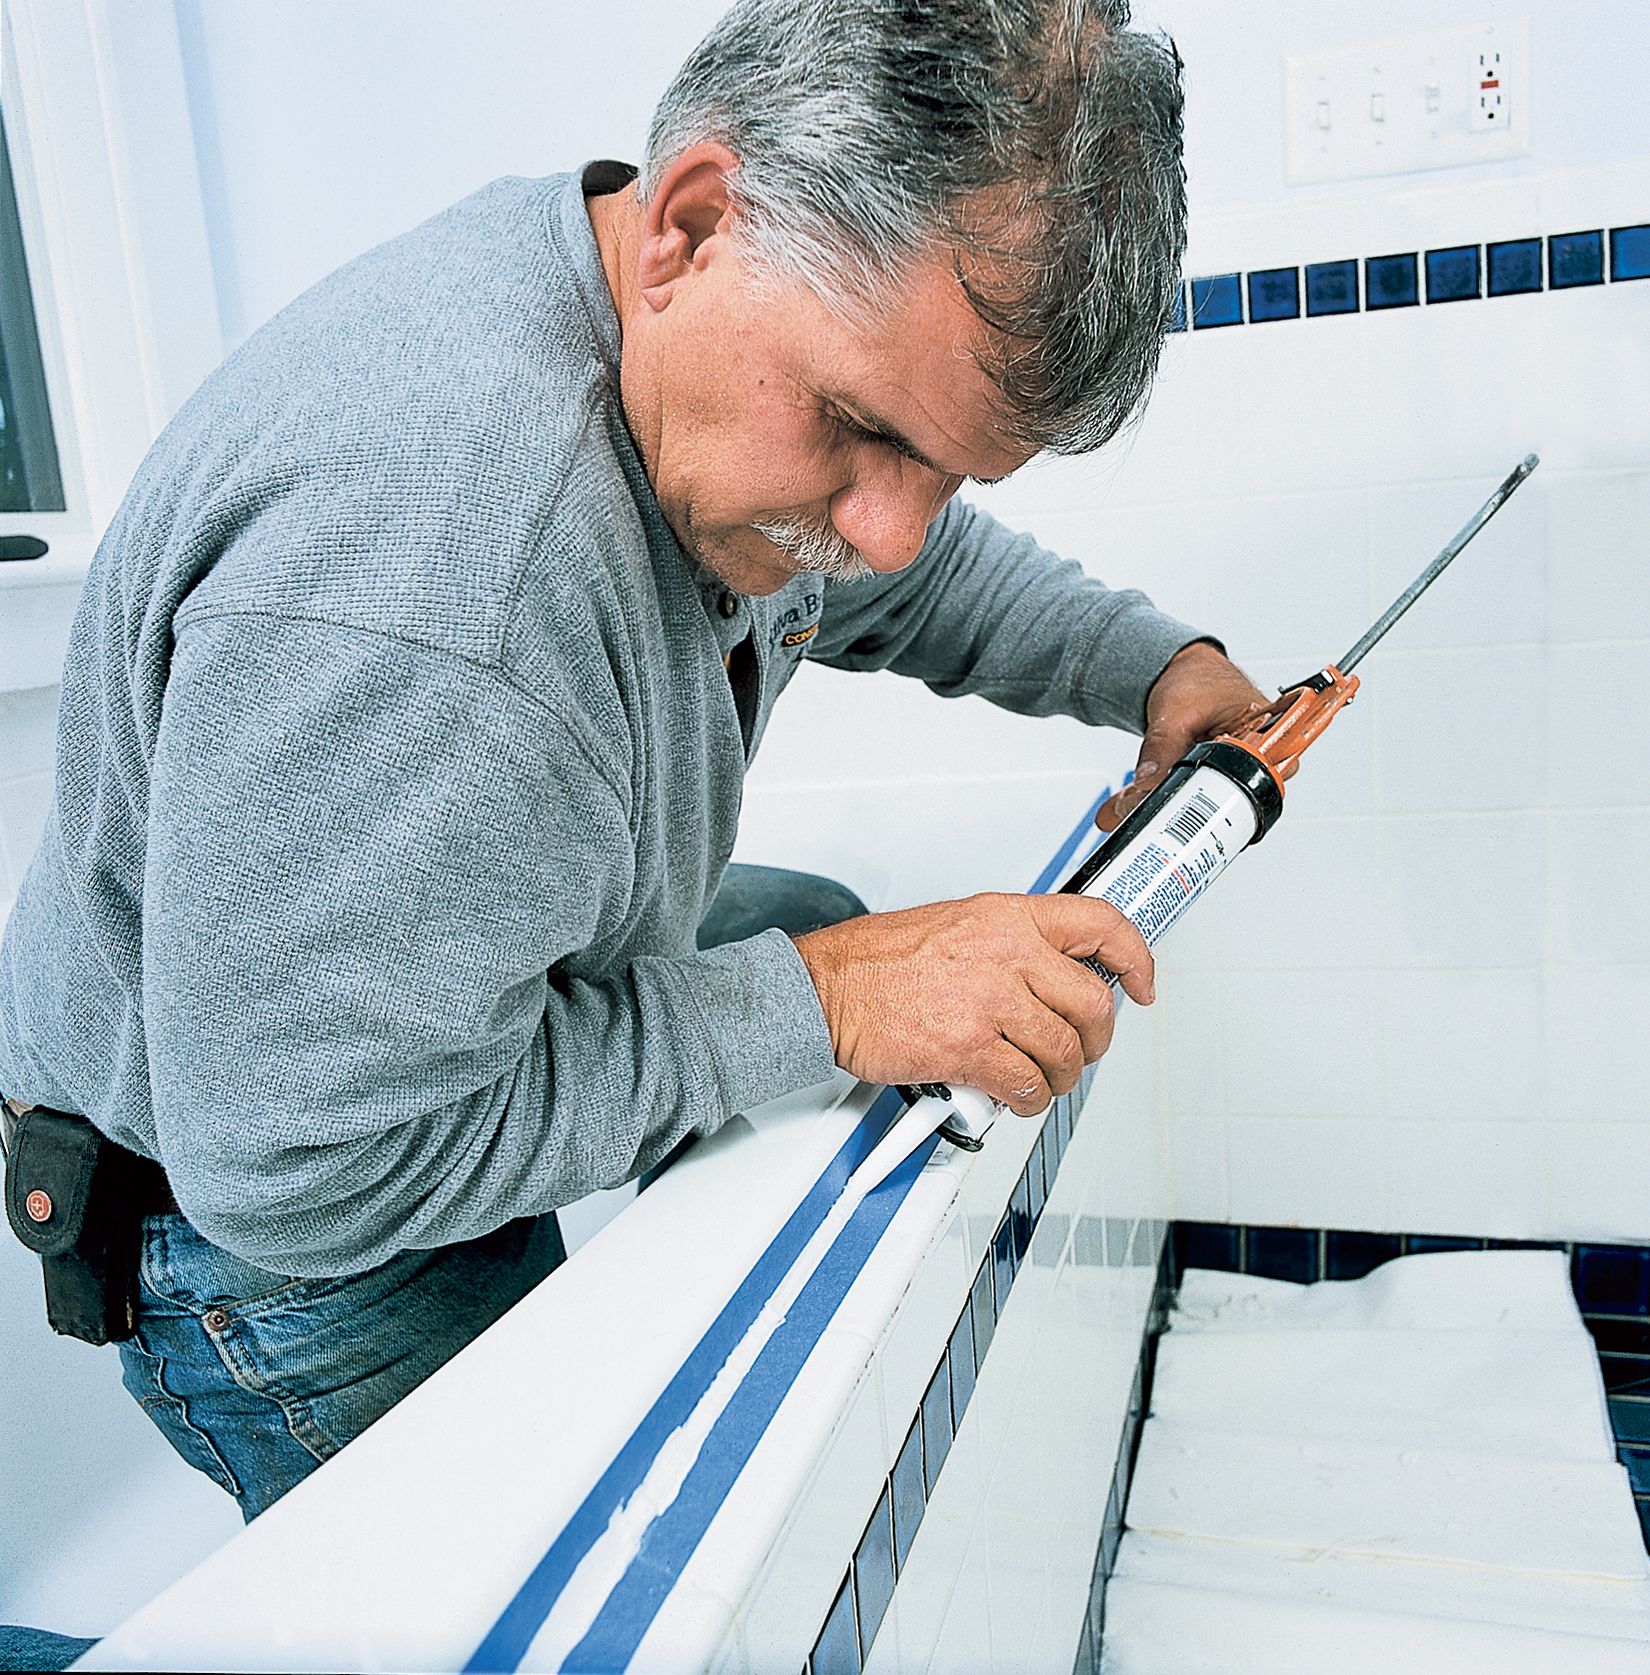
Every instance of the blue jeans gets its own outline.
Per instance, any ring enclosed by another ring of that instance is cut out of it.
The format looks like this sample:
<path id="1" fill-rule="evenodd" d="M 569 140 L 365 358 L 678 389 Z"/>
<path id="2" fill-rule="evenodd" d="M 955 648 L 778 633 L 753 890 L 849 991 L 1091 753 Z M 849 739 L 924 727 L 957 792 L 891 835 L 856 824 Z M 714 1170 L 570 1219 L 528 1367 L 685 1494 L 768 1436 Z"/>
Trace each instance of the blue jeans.
<path id="1" fill-rule="evenodd" d="M 182 1457 L 233 1495 L 249 1521 L 359 1433 L 506 1312 L 564 1259 L 564 1249 L 553 1213 L 512 1223 L 478 1240 L 430 1251 L 407 1252 L 366 1273 L 318 1280 L 267 1272 L 206 1241 L 180 1214 L 150 1217 L 144 1227 L 136 1337 L 120 1345 L 125 1385 Z M 856 895 L 829 880 L 770 868 L 732 866 L 698 935 L 701 948 L 742 939 L 774 926 L 796 934 L 866 911 Z"/>

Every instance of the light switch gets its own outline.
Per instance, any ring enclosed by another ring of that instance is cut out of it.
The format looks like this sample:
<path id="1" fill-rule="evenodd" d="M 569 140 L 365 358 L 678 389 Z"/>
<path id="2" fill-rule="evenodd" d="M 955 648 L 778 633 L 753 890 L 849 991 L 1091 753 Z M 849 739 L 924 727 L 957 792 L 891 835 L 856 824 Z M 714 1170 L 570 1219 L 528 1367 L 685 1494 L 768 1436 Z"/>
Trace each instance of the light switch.
<path id="1" fill-rule="evenodd" d="M 1370 102 L 1370 116 L 1372 121 L 1379 122 L 1384 122 L 1386 118 L 1386 101 L 1383 93 L 1377 92 L 1371 95 Z"/>
<path id="2" fill-rule="evenodd" d="M 1329 102 L 1325 100 L 1319 100 L 1316 105 L 1315 119 L 1317 129 L 1326 131 L 1331 127 L 1330 108 Z"/>

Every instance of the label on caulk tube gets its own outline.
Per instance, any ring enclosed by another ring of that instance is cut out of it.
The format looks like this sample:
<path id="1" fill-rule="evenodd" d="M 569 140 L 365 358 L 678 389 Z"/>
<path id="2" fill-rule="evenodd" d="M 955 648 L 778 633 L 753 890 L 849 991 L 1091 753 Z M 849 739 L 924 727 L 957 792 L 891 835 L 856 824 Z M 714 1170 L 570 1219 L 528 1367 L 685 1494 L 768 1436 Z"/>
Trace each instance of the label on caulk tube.
<path id="1" fill-rule="evenodd" d="M 1259 823 L 1247 793 L 1218 771 L 1206 766 L 1198 768 L 1158 813 L 1089 884 L 1082 894 L 1110 901 L 1135 925 L 1148 945 L 1153 945 L 1254 837 Z"/>

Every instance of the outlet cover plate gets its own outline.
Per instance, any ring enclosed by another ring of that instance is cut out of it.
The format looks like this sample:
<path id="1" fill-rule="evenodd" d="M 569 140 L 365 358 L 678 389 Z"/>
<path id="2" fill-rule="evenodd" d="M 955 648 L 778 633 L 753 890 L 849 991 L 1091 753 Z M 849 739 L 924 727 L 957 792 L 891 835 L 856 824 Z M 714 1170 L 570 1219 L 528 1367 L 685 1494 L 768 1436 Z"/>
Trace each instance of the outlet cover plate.
<path id="1" fill-rule="evenodd" d="M 1529 152 L 1531 67 L 1528 25 L 1521 20 L 1440 30 L 1421 35 L 1386 38 L 1284 59 L 1285 159 L 1288 183 L 1298 185 L 1475 165 L 1509 159 Z M 1503 126 L 1488 130 L 1473 123 L 1478 104 L 1480 52 L 1499 52 Z"/>

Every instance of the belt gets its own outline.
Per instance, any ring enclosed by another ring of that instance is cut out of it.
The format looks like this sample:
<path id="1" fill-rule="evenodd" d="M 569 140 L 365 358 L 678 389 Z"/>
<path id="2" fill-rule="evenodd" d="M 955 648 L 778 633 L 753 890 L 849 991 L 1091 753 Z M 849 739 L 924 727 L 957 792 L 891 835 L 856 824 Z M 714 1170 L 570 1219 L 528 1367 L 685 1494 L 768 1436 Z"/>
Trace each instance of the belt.
<path id="1" fill-rule="evenodd" d="M 123 1156 L 126 1164 L 126 1176 L 137 1213 L 142 1216 L 179 1213 L 179 1206 L 162 1165 L 156 1161 L 119 1146 L 105 1137 L 104 1143 Z M 0 1095 L 0 1153 L 9 1157 L 18 1120 L 33 1108 Z"/>

